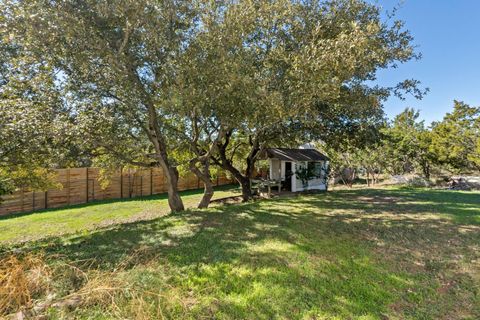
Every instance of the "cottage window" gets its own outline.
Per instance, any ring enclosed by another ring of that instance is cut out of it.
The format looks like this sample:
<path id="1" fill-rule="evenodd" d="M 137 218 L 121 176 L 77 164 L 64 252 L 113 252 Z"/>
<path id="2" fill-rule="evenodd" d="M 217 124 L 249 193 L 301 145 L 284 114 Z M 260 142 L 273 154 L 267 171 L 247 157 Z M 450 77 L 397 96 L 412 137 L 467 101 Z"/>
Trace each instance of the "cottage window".
<path id="1" fill-rule="evenodd" d="M 322 169 L 323 167 L 321 162 L 308 162 L 308 167 L 309 171 L 313 173 L 313 175 L 317 178 L 321 178 L 322 176 Z"/>

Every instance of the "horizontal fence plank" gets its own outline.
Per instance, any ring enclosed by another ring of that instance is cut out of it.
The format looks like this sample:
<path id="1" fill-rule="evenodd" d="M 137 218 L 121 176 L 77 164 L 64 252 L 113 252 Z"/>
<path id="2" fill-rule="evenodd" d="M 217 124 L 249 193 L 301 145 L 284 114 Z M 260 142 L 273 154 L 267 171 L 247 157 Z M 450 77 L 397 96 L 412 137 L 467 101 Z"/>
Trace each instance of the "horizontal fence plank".
<path id="1" fill-rule="evenodd" d="M 0 205 L 0 216 L 16 213 L 21 213 L 41 210 L 49 208 L 59 208 L 76 204 L 81 204 L 99 200 L 130 198 L 159 194 L 167 192 L 166 178 L 161 168 L 143 169 L 139 170 L 131 169 L 119 169 L 109 176 L 108 185 L 102 185 L 100 178 L 100 170 L 96 168 L 71 168 L 55 170 L 56 176 L 55 182 L 59 187 L 43 191 L 27 192 L 19 191 L 12 194 L 3 196 Z M 178 187 L 180 191 L 195 189 L 202 187 L 201 181 L 191 172 L 179 178 Z M 233 183 L 224 172 L 219 172 L 218 177 L 213 180 L 215 186 Z"/>

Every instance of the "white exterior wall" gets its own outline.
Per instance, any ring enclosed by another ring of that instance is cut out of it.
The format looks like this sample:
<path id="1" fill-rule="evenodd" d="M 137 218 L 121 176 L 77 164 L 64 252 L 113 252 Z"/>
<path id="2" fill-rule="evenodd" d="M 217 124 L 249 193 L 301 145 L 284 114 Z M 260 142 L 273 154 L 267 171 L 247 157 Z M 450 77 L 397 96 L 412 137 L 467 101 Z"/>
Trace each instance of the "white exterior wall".
<path id="1" fill-rule="evenodd" d="M 297 192 L 296 174 L 297 164 L 296 162 L 292 162 L 292 169 L 291 186 L 291 191 L 293 192 Z"/>
<path id="2" fill-rule="evenodd" d="M 327 186 L 324 182 L 323 184 L 323 179 L 319 178 L 320 179 L 313 179 L 308 181 L 308 185 L 305 189 L 302 182 L 302 181 L 296 177 L 295 173 L 292 177 L 292 192 L 297 192 L 309 190 L 327 190 Z M 309 164 L 306 162 L 298 162 L 294 163 L 294 170 L 296 170 L 297 166 L 305 166 Z M 327 162 L 323 162 L 323 166 L 325 167 L 329 163 Z"/>
<path id="3" fill-rule="evenodd" d="M 327 185 L 325 184 L 323 179 L 313 179 L 308 182 L 307 188 L 304 188 L 301 180 L 297 178 L 295 173 L 298 166 L 305 166 L 309 164 L 306 162 L 299 162 L 287 161 L 292 163 L 292 170 L 293 174 L 291 178 L 292 179 L 291 184 L 292 188 L 292 192 L 298 192 L 308 190 L 327 190 Z M 285 181 L 285 161 L 272 158 L 269 161 L 269 167 L 270 179 L 275 180 Z M 324 167 L 328 166 L 328 161 L 323 162 Z"/>
<path id="4" fill-rule="evenodd" d="M 269 165 L 270 171 L 270 179 L 275 180 L 280 180 L 280 179 L 282 175 L 281 166 L 281 161 L 280 161 L 277 159 L 269 159 L 270 163 Z"/>

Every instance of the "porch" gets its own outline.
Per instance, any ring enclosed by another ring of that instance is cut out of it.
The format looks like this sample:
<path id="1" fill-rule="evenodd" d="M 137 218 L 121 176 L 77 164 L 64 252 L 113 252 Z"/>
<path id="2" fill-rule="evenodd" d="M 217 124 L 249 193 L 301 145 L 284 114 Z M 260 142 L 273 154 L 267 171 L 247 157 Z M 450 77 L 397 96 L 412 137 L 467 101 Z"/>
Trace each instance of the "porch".
<path id="1" fill-rule="evenodd" d="M 273 190 L 280 192 L 295 192 L 313 190 L 327 190 L 327 174 L 329 162 L 327 157 L 315 149 L 298 149 L 276 148 L 268 148 L 262 155 L 262 159 L 269 161 L 268 179 L 258 180 L 251 181 L 260 185 L 267 189 L 267 193 L 271 195 Z"/>

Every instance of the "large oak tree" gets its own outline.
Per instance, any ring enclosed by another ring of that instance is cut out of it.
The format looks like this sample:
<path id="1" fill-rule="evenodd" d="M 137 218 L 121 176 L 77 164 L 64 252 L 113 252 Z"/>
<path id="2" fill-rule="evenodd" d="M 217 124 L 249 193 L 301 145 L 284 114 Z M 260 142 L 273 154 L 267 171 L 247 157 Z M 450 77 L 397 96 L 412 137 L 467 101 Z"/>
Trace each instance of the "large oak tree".
<path id="1" fill-rule="evenodd" d="M 201 206 L 207 205 L 212 192 L 209 166 L 213 163 L 229 171 L 241 185 L 244 201 L 250 198 L 249 180 L 254 172 L 255 163 L 264 148 L 276 145 L 292 145 L 311 139 L 333 140 L 345 131 L 350 131 L 382 116 L 381 100 L 402 90 L 419 94 L 416 81 L 408 80 L 393 88 L 378 87 L 372 84 L 377 71 L 417 57 L 412 46 L 412 37 L 404 28 L 402 22 L 383 18 L 379 7 L 362 0 L 302 1 L 261 1 L 257 0 L 225 1 L 143 0 L 106 1 L 94 0 L 43 0 L 27 1 L 5 0 L 1 5 L 3 33 L 9 44 L 18 46 L 41 64 L 48 65 L 55 75 L 54 84 L 61 93 L 61 102 L 70 113 L 76 129 L 85 144 L 98 158 L 111 163 L 161 167 L 166 175 L 171 210 L 184 209 L 177 187 L 178 175 L 177 166 L 187 158 L 190 169 L 204 182 L 206 191 Z"/>
<path id="2" fill-rule="evenodd" d="M 177 189 L 178 172 L 169 154 L 171 148 L 169 138 L 165 132 L 170 115 L 167 111 L 170 101 L 169 87 L 176 77 L 177 60 L 186 46 L 194 23 L 193 11 L 190 1 L 153 1 L 147 0 L 133 1 L 99 1 L 95 0 L 41 1 L 7 1 L 3 3 L 2 10 L 13 43 L 17 43 L 39 60 L 53 65 L 58 75 L 56 80 L 63 89 L 65 101 L 77 117 L 78 126 L 83 128 L 84 137 L 97 147 L 97 153 L 104 153 L 131 164 L 147 166 L 158 166 L 162 168 L 167 180 L 170 208 L 175 211 L 185 209 Z"/>
<path id="3" fill-rule="evenodd" d="M 311 139 L 320 139 L 331 142 L 343 135 L 370 124 L 382 117 L 381 101 L 391 94 L 406 91 L 420 96 L 416 81 L 408 80 L 392 88 L 380 87 L 372 84 L 379 69 L 393 67 L 397 64 L 418 57 L 413 50 L 412 38 L 401 22 L 392 20 L 383 21 L 379 7 L 363 1 L 301 1 L 258 1 L 218 2 L 205 13 L 201 29 L 196 38 L 197 54 L 193 56 L 194 65 L 188 73 L 191 80 L 186 91 L 196 94 L 194 101 L 209 108 L 202 110 L 204 117 L 214 123 L 218 132 L 215 139 L 216 149 L 211 155 L 213 162 L 229 171 L 241 185 L 244 200 L 248 200 L 251 195 L 249 180 L 254 172 L 255 163 L 265 147 L 278 145 L 289 146 Z"/>

